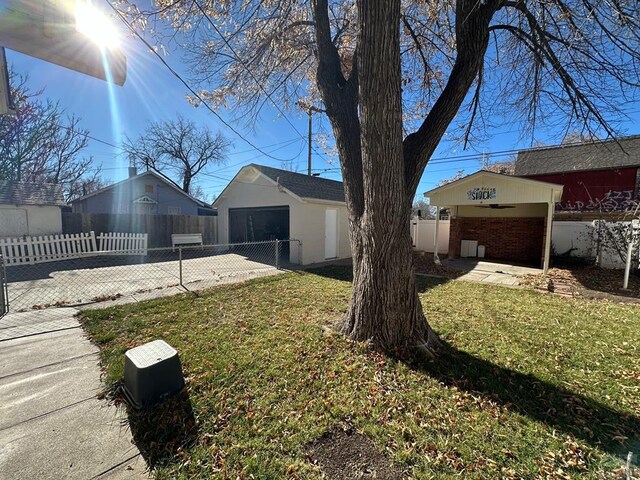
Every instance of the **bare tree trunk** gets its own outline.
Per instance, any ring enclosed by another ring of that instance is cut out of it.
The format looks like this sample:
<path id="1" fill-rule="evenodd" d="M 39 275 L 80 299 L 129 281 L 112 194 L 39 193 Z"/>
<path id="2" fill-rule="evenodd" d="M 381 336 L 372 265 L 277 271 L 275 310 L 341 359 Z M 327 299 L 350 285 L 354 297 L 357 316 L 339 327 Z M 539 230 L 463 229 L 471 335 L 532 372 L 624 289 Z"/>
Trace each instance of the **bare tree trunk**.
<path id="1" fill-rule="evenodd" d="M 192 176 L 189 170 L 187 169 L 186 168 L 183 172 L 182 190 L 189 195 L 190 191 L 190 185 L 192 180 Z"/>
<path id="2" fill-rule="evenodd" d="M 359 29 L 354 60 L 348 78 L 344 76 L 338 50 L 332 42 L 328 16 L 328 0 L 313 0 L 318 54 L 317 81 L 334 133 L 340 157 L 347 204 L 350 212 L 350 235 L 354 267 L 354 285 L 349 311 L 338 327 L 352 339 L 370 341 L 376 347 L 385 351 L 403 354 L 421 351 L 428 353 L 440 342 L 423 315 L 416 288 L 409 230 L 411 203 L 426 164 L 455 115 L 479 72 L 488 42 L 488 23 L 500 0 L 492 0 L 485 6 L 473 0 L 459 0 L 456 10 L 457 58 L 447 85 L 419 129 L 403 139 L 400 45 L 400 0 L 357 0 Z"/>
<path id="3" fill-rule="evenodd" d="M 353 259 L 353 288 L 349 310 L 339 325 L 339 330 L 354 340 L 371 342 L 374 347 L 389 352 L 405 355 L 420 350 L 433 347 L 436 337 L 426 322 L 416 288 L 408 215 L 401 215 L 384 229 L 379 228 L 375 223 L 364 221 L 357 229 L 352 230 L 351 239 Z M 405 199 L 397 199 L 404 203 Z M 390 208 L 395 211 L 402 210 Z"/>
<path id="4" fill-rule="evenodd" d="M 400 56 L 399 40 L 400 0 L 377 2 L 362 0 L 358 2 L 361 28 L 358 41 L 358 57 L 361 155 L 364 184 L 362 215 L 352 219 L 351 238 L 354 277 L 353 290 L 349 311 L 339 326 L 340 331 L 357 340 L 369 340 L 377 349 L 404 354 L 425 344 L 431 335 L 417 294 L 410 233 L 411 196 L 406 185 L 403 152 Z M 352 180 L 347 176 L 344 180 L 348 183 Z"/>

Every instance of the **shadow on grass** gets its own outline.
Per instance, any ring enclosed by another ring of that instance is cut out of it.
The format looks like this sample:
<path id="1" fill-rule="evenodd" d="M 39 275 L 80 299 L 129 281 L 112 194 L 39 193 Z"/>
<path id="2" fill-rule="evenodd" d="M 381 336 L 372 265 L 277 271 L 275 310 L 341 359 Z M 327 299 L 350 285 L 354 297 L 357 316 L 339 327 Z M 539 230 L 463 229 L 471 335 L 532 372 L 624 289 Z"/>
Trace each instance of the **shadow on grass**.
<path id="1" fill-rule="evenodd" d="M 174 462 L 177 454 L 191 445 L 198 439 L 198 429 L 187 390 L 184 388 L 180 393 L 148 408 L 137 410 L 127 405 L 127 415 L 134 442 L 151 469 Z"/>
<path id="2" fill-rule="evenodd" d="M 352 266 L 335 265 L 337 266 L 330 266 L 305 269 L 308 273 L 341 281 L 346 281 L 350 283 L 353 281 Z M 434 287 L 452 281 L 448 278 L 432 277 L 416 276 L 416 284 L 418 293 L 423 293 Z"/>
<path id="3" fill-rule="evenodd" d="M 563 432 L 572 434 L 586 443 L 614 455 L 625 455 L 629 451 L 637 451 L 640 446 L 640 417 L 626 412 L 619 411 L 597 400 L 575 393 L 564 387 L 539 379 L 535 376 L 508 369 L 456 349 L 444 342 L 445 346 L 435 361 L 411 364 L 412 368 L 423 372 L 447 385 L 456 387 L 461 390 L 485 396 L 502 406 Z"/>

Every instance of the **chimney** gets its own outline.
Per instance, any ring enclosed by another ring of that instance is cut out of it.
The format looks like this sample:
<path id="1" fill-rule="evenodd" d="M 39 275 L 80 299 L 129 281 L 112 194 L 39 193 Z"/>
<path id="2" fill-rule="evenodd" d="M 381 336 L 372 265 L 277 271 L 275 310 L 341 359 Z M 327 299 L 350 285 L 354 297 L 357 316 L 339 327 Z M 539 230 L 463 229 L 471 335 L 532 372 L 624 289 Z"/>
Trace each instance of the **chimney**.
<path id="1" fill-rule="evenodd" d="M 129 166 L 128 169 L 128 176 L 129 178 L 133 177 L 137 175 L 137 168 L 134 166 Z"/>

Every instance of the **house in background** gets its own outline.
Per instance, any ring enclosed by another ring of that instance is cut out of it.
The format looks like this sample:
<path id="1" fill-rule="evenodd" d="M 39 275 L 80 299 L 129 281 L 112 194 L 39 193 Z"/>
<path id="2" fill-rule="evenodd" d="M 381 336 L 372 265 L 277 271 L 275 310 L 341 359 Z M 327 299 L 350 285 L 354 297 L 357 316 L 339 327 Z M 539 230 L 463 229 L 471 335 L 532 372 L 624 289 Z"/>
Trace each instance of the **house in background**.
<path id="1" fill-rule="evenodd" d="M 295 242 L 290 242 L 289 259 L 293 263 L 310 264 L 334 259 L 351 257 L 348 216 L 343 187 L 341 182 L 255 164 L 251 164 L 242 168 L 212 205 L 218 209 L 218 243 L 238 243 L 268 241 L 279 239 L 296 239 L 301 241 L 302 248 Z M 282 247 L 289 248 L 288 241 Z"/>
<path id="2" fill-rule="evenodd" d="M 135 167 L 129 167 L 129 178 L 71 201 L 73 213 L 134 214 L 171 215 L 197 215 L 210 212 L 208 205 L 184 192 L 177 186 L 156 172 L 148 171 L 137 175 Z"/>
<path id="3" fill-rule="evenodd" d="M 562 199 L 555 206 L 556 219 L 567 217 L 578 219 L 593 219 L 594 215 L 614 217 L 622 212 L 635 208 L 640 203 L 640 135 L 613 140 L 590 142 L 575 145 L 563 145 L 518 152 L 515 168 L 515 175 L 535 180 L 564 185 Z"/>
<path id="4" fill-rule="evenodd" d="M 0 238 L 57 234 L 62 232 L 61 208 L 66 204 L 61 186 L 47 183 L 17 182 L 0 181 Z"/>

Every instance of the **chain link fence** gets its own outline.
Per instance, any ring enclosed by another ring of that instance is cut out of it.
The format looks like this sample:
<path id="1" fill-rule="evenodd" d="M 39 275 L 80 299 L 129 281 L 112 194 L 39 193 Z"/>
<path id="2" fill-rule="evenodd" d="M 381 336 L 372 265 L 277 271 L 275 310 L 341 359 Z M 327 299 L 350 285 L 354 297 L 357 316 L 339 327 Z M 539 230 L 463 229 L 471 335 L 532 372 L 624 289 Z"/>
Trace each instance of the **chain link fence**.
<path id="1" fill-rule="evenodd" d="M 0 254 L 0 319 L 8 312 L 8 292 L 6 278 L 6 271 L 3 257 Z"/>
<path id="2" fill-rule="evenodd" d="M 263 242 L 147 249 L 147 255 L 126 255 L 104 252 L 83 255 L 77 258 L 44 263 L 11 265 L 6 267 L 7 289 L 9 307 L 12 312 L 52 307 L 79 305 L 132 296 L 138 299 L 183 291 L 193 291 L 261 276 L 272 275 L 300 263 L 301 243 L 297 240 L 277 240 Z"/>

